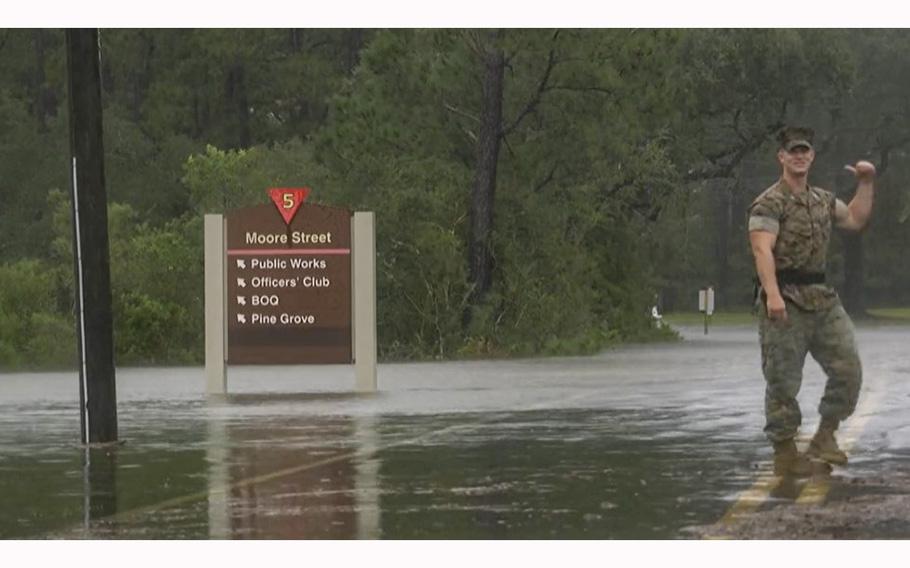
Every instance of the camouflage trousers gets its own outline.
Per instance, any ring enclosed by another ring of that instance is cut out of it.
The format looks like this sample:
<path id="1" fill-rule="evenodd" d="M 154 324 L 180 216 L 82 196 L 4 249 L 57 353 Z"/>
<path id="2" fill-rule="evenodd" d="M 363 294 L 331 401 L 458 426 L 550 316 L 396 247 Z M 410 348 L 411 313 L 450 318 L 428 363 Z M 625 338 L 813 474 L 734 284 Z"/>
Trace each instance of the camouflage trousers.
<path id="1" fill-rule="evenodd" d="M 766 381 L 765 407 L 766 419 L 765 433 L 773 443 L 795 437 L 802 417 L 796 397 L 801 387 L 803 366 L 808 352 L 819 363 L 827 376 L 826 386 L 818 410 L 822 417 L 840 421 L 851 415 L 855 409 L 862 381 L 862 372 L 851 320 L 838 300 L 833 307 L 816 311 L 803 311 L 787 300 L 787 322 L 773 321 L 768 318 L 765 309 L 760 310 L 760 338 L 763 373 Z"/>

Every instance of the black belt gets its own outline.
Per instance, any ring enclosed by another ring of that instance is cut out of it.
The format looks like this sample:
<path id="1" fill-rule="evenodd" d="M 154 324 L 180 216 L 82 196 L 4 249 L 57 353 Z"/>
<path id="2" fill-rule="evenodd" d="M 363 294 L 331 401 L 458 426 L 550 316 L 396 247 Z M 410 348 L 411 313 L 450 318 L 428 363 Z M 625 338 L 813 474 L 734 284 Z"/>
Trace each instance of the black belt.
<path id="1" fill-rule="evenodd" d="M 819 272 L 811 272 L 794 269 L 783 269 L 776 272 L 777 282 L 780 287 L 789 284 L 799 285 L 820 284 L 825 284 L 825 273 Z M 753 292 L 753 299 L 757 300 L 762 291 L 760 281 L 757 276 L 754 279 L 755 286 Z"/>
<path id="2" fill-rule="evenodd" d="M 776 272 L 778 284 L 780 286 L 787 284 L 803 285 L 814 284 L 825 284 L 825 273 L 821 272 L 811 272 L 793 269 L 784 269 Z"/>
<path id="3" fill-rule="evenodd" d="M 782 286 L 788 284 L 802 285 L 815 284 L 824 284 L 826 280 L 825 273 L 815 272 L 810 272 L 792 269 L 784 269 L 776 272 L 777 285 Z M 756 276 L 753 280 L 756 285 L 760 286 L 760 280 Z"/>

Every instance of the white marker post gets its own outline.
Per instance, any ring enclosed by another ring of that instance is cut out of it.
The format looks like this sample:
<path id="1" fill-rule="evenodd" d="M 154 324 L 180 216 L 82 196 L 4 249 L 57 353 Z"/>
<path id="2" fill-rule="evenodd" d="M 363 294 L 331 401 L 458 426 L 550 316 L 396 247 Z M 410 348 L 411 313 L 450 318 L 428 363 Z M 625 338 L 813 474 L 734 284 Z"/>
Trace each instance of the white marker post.
<path id="1" fill-rule="evenodd" d="M 704 334 L 708 335 L 708 328 L 709 318 L 714 312 L 715 298 L 713 286 L 706 289 L 701 289 L 699 292 L 699 311 L 704 313 Z"/>
<path id="2" fill-rule="evenodd" d="M 213 214 L 204 216 L 205 295 L 205 360 L 206 392 L 211 395 L 225 395 L 227 391 L 226 370 L 226 320 L 225 285 L 226 281 L 225 250 L 225 229 L 222 215 Z"/>

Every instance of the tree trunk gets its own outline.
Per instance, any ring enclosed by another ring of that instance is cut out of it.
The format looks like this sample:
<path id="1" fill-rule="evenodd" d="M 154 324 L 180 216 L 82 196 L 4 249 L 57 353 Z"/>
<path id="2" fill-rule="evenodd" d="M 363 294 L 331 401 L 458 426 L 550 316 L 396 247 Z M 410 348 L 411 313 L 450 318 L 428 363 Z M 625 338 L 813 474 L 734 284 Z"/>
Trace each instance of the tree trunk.
<path id="1" fill-rule="evenodd" d="M 348 76 L 352 75 L 355 68 L 359 64 L 360 52 L 363 46 L 364 36 L 364 31 L 361 29 L 350 29 L 345 34 L 345 66 Z"/>
<path id="2" fill-rule="evenodd" d="M 40 132 L 47 132 L 47 117 L 56 115 L 57 105 L 57 99 L 53 91 L 47 85 L 45 69 L 47 46 L 47 31 L 40 29 L 32 31 L 35 59 L 32 80 L 32 102 L 31 106 L 33 115 L 37 121 Z"/>
<path id="3" fill-rule="evenodd" d="M 245 85 L 245 69 L 242 63 L 235 63 L 228 69 L 225 87 L 228 114 L 227 119 L 227 145 L 232 148 L 248 148 L 251 143 L 251 139 L 249 119 L 249 105 Z"/>
<path id="4" fill-rule="evenodd" d="M 862 234 L 838 231 L 842 237 L 844 261 L 844 282 L 843 287 L 840 291 L 841 300 L 846 311 L 853 317 L 861 317 L 865 315 L 864 289 L 864 259 Z M 842 164 L 851 163 L 852 148 L 846 136 L 836 129 L 831 151 L 834 157 L 832 164 Z M 845 203 L 849 203 L 855 194 L 855 183 L 850 176 L 839 171 L 839 175 L 833 175 L 832 184 L 835 195 Z"/>
<path id="5" fill-rule="evenodd" d="M 202 136 L 203 128 L 202 124 L 203 122 L 201 108 L 200 97 L 198 91 L 194 91 L 192 104 L 193 110 L 193 122 L 192 137 L 197 139 Z"/>
<path id="6" fill-rule="evenodd" d="M 144 32 L 140 32 L 142 51 L 142 63 L 139 69 L 135 71 L 131 74 L 132 83 L 130 97 L 130 112 L 134 122 L 140 122 L 142 114 L 142 108 L 152 81 L 152 64 L 155 51 L 155 38 L 153 34 Z"/>
<path id="7" fill-rule="evenodd" d="M 302 47 L 302 43 L 301 30 L 294 28 L 289 30 L 289 44 L 293 53 L 300 53 Z"/>
<path id="8" fill-rule="evenodd" d="M 728 180 L 722 180 L 717 191 L 717 216 L 718 222 L 716 228 L 716 280 L 715 287 L 717 304 L 718 308 L 729 306 L 729 295 L 728 290 L 730 269 L 729 262 L 729 240 L 732 223 L 732 189 Z"/>
<path id="9" fill-rule="evenodd" d="M 120 77 L 116 77 L 114 72 L 110 55 L 111 51 L 105 45 L 107 39 L 104 35 L 99 33 L 100 51 L 100 59 L 101 65 L 100 70 L 102 91 L 109 99 L 115 99 L 119 85 L 117 81 Z"/>
<path id="10" fill-rule="evenodd" d="M 491 42 L 485 46 L 481 55 L 483 68 L 481 115 L 481 123 L 476 148 L 477 158 L 470 203 L 470 233 L 468 246 L 470 283 L 473 288 L 464 320 L 465 325 L 470 323 L 473 309 L 481 304 L 492 283 L 493 260 L 491 246 L 494 215 L 494 198 L 498 160 L 502 136 L 502 112 L 505 57 L 495 42 L 496 34 Z"/>
<path id="11" fill-rule="evenodd" d="M 845 275 L 843 304 L 848 313 L 854 317 L 861 317 L 866 315 L 866 308 L 864 300 L 864 265 L 863 242 L 862 234 L 843 234 L 844 248 L 844 265 Z"/>

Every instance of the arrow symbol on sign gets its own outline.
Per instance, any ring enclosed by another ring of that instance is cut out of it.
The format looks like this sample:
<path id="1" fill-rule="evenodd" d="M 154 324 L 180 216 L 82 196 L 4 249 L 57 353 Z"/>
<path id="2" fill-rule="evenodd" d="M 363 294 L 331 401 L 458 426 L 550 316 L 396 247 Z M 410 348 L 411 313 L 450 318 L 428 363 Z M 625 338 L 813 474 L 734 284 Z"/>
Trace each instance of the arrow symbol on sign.
<path id="1" fill-rule="evenodd" d="M 240 269 L 245 269 L 246 267 L 245 260 L 241 259 L 237 259 L 237 267 Z"/>
<path id="2" fill-rule="evenodd" d="M 241 296 L 237 296 L 237 301 L 239 305 L 244 306 L 246 305 L 245 297 Z"/>
<path id="3" fill-rule="evenodd" d="M 237 319 L 239 323 L 244 324 L 246 323 L 246 319 L 244 315 L 242 314 L 237 314 Z"/>
<path id="4" fill-rule="evenodd" d="M 242 278 L 237 278 L 237 283 L 239 287 L 246 287 L 245 280 Z"/>

